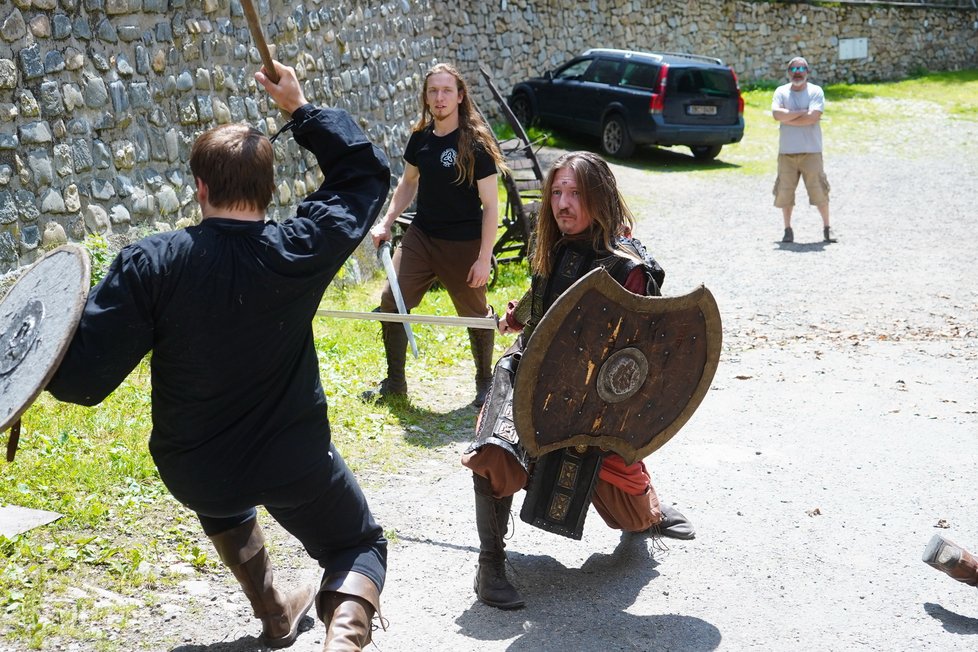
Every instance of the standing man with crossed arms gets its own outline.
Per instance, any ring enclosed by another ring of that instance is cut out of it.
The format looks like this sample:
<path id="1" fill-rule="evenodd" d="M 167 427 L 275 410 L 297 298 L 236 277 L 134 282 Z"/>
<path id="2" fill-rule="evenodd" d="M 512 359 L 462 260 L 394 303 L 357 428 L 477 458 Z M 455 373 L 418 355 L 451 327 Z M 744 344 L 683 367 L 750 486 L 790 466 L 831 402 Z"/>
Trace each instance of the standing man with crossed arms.
<path id="1" fill-rule="evenodd" d="M 778 166 L 777 178 L 774 186 L 775 206 L 782 209 L 784 228 L 783 242 L 790 243 L 794 241 L 791 220 L 799 177 L 803 177 L 810 204 L 816 206 L 823 220 L 823 242 L 837 242 L 829 222 L 829 184 L 824 171 L 822 135 L 819 123 L 824 109 L 825 98 L 822 88 L 808 81 L 810 70 L 808 63 L 803 57 L 794 57 L 788 64 L 789 83 L 778 87 L 774 94 L 772 104 L 772 115 L 780 124 Z"/>
<path id="2" fill-rule="evenodd" d="M 394 192 L 386 214 L 370 231 L 375 247 L 391 239 L 391 226 L 417 195 L 417 213 L 394 254 L 393 265 L 407 312 L 418 305 L 426 292 L 437 280 L 447 290 L 460 317 L 486 317 L 495 314 L 487 302 L 487 285 L 498 224 L 497 170 L 505 165 L 493 135 L 471 99 L 465 82 L 455 68 L 442 62 L 429 69 L 422 88 L 421 115 L 406 146 L 404 172 Z M 407 335 L 401 323 L 381 323 L 388 373 L 378 386 L 361 394 L 367 401 L 408 394 L 405 373 Z M 469 338 L 476 370 L 476 407 L 483 404 L 492 379 L 493 330 L 469 328 Z M 389 281 L 383 290 L 379 312 L 398 312 Z"/>

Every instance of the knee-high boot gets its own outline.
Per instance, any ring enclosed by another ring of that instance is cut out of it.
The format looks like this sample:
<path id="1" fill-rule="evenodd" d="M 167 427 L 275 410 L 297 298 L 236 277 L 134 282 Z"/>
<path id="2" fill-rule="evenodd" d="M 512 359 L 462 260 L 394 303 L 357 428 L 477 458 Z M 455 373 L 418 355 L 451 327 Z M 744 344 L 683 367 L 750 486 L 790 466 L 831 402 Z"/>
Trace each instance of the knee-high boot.
<path id="1" fill-rule="evenodd" d="M 307 586 L 286 594 L 279 591 L 273 586 L 273 575 L 262 532 L 255 518 L 237 527 L 210 537 L 222 561 L 229 567 L 249 600 L 255 615 L 262 623 L 261 641 L 269 648 L 284 648 L 293 644 L 298 634 L 298 625 L 312 605 L 316 595 L 315 585 Z"/>
<path id="2" fill-rule="evenodd" d="M 515 609 L 524 606 L 525 602 L 513 585 L 507 579 L 505 567 L 506 559 L 504 537 L 507 531 L 512 501 L 512 496 L 501 499 L 494 498 L 489 480 L 477 474 L 473 474 L 476 512 L 476 521 L 480 544 L 479 564 L 474 583 L 474 589 L 480 600 L 489 605 L 503 609 Z"/>
<path id="3" fill-rule="evenodd" d="M 357 572 L 334 573 L 323 578 L 319 593 L 316 599 L 317 613 L 326 626 L 327 632 L 323 650 L 331 652 L 358 652 L 371 641 L 371 622 L 374 614 L 380 614 L 380 593 L 376 585 L 366 576 Z"/>
<path id="4" fill-rule="evenodd" d="M 956 580 L 974 586 L 978 586 L 978 559 L 966 550 L 950 541 L 939 534 L 935 534 L 930 541 L 923 555 L 924 562 L 940 570 Z"/>
<path id="5" fill-rule="evenodd" d="M 476 389 L 476 395 L 472 404 L 477 407 L 481 407 L 485 402 L 492 383 L 492 362 L 495 330 L 469 328 L 468 329 L 471 348 L 476 371 L 475 379 Z"/>
<path id="6" fill-rule="evenodd" d="M 406 355 L 408 340 L 403 324 L 382 322 L 381 327 L 387 365 L 387 376 L 377 387 L 362 393 L 361 397 L 365 400 L 376 400 L 391 396 L 405 396 L 408 392 L 405 373 Z"/>

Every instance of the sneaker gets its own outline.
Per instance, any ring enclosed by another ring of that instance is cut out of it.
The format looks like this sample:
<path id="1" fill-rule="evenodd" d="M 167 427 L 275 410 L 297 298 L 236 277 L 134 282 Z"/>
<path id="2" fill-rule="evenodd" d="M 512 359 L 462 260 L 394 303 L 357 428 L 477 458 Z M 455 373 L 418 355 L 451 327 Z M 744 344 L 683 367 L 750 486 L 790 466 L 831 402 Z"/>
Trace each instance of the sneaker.
<path id="1" fill-rule="evenodd" d="M 793 235 L 793 231 L 791 227 L 787 227 L 784 231 L 784 236 L 783 234 L 782 242 L 787 243 L 793 243 L 794 240 Z"/>
<path id="2" fill-rule="evenodd" d="M 823 228 L 823 238 L 824 242 L 829 243 L 834 243 L 838 241 L 831 227 L 827 226 Z"/>

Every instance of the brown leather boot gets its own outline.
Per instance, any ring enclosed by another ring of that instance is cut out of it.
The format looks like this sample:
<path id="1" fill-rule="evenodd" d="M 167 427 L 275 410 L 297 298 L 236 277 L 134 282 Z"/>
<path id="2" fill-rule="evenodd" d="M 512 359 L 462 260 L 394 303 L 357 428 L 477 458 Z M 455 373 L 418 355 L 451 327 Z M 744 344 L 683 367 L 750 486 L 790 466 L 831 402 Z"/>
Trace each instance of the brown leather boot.
<path id="1" fill-rule="evenodd" d="M 344 573 L 335 573 L 323 579 L 316 601 L 318 617 L 326 624 L 327 632 L 323 648 L 324 652 L 358 652 L 371 642 L 371 622 L 375 613 L 379 615 L 380 607 L 378 588 L 366 575 L 351 571 Z"/>
<path id="2" fill-rule="evenodd" d="M 476 396 L 471 405 L 477 407 L 483 407 L 492 383 L 492 362 L 495 331 L 484 329 L 476 329 L 470 328 L 468 330 L 473 358 L 476 370 L 475 382 L 476 386 Z"/>
<path id="3" fill-rule="evenodd" d="M 375 401 L 382 400 L 388 397 L 406 396 L 408 391 L 405 372 L 408 339 L 403 324 L 382 322 L 381 327 L 387 365 L 387 377 L 380 382 L 377 387 L 361 393 L 361 399 L 367 401 Z"/>
<path id="4" fill-rule="evenodd" d="M 956 580 L 972 586 L 978 586 L 978 560 L 966 550 L 945 538 L 940 534 L 935 534 L 927 545 L 923 555 L 924 562 L 945 573 Z"/>
<path id="5" fill-rule="evenodd" d="M 512 496 L 501 499 L 493 498 L 489 480 L 477 474 L 473 474 L 475 494 L 476 521 L 480 542 L 480 549 L 478 570 L 474 582 L 474 590 L 481 601 L 488 605 L 502 609 L 516 609 L 524 606 L 525 602 L 517 590 L 509 581 L 506 575 L 505 565 L 506 561 L 504 537 L 507 532 Z"/>
<path id="6" fill-rule="evenodd" d="M 262 623 L 261 643 L 270 648 L 284 648 L 292 645 L 297 637 L 299 624 L 312 605 L 316 594 L 315 585 L 303 587 L 287 594 L 278 591 L 273 584 L 273 575 L 262 532 L 255 518 L 237 527 L 210 537 L 221 559 L 231 570 L 249 600 L 255 615 Z"/>

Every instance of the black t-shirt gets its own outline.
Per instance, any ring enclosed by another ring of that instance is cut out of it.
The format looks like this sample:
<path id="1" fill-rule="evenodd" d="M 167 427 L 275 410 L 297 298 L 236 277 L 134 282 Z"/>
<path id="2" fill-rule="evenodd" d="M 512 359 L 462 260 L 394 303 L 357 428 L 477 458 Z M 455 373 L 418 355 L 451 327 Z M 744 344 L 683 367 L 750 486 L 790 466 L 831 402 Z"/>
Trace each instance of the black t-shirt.
<path id="1" fill-rule="evenodd" d="M 456 164 L 458 153 L 458 129 L 445 136 L 436 136 L 430 127 L 412 134 L 407 145 L 404 156 L 405 161 L 419 169 L 420 175 L 416 215 L 412 224 L 431 237 L 456 241 L 481 239 L 482 205 L 476 184 L 459 184 L 457 180 L 459 169 Z M 478 181 L 496 173 L 496 166 L 492 158 L 481 146 L 476 145 L 474 179 Z"/>

